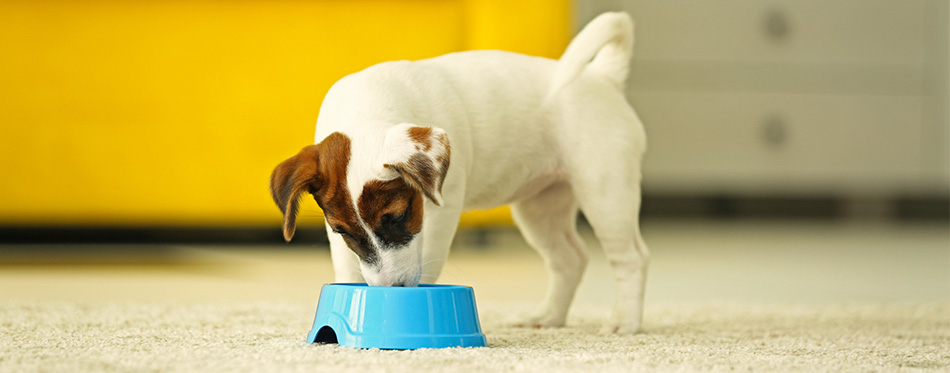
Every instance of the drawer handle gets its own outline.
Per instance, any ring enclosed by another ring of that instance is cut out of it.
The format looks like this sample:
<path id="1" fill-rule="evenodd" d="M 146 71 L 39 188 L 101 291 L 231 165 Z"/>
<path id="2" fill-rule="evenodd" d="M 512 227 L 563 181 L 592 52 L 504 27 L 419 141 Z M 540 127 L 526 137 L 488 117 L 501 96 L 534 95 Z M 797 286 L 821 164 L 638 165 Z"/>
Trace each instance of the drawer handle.
<path id="1" fill-rule="evenodd" d="M 785 121 L 779 116 L 776 115 L 766 119 L 762 127 L 762 138 L 768 146 L 774 149 L 780 148 L 787 142 L 788 136 L 788 127 Z"/>
<path id="2" fill-rule="evenodd" d="M 768 37 L 777 42 L 785 40 L 790 32 L 790 24 L 787 15 L 782 11 L 777 9 L 773 9 L 766 14 L 765 30 Z"/>

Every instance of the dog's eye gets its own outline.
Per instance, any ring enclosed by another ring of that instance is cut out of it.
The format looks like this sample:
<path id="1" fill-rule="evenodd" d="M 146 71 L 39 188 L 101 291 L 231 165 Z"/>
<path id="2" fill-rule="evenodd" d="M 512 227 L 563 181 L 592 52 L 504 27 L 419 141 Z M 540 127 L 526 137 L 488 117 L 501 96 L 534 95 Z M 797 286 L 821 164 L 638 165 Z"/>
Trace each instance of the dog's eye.
<path id="1" fill-rule="evenodd" d="M 344 230 L 341 226 L 338 226 L 332 229 L 333 232 L 338 234 L 342 236 L 350 236 L 349 233 Z"/>
<path id="2" fill-rule="evenodd" d="M 395 214 L 390 213 L 383 215 L 382 220 L 381 218 L 383 224 L 389 224 L 400 223 L 404 222 L 407 218 L 409 214 L 409 209 L 408 209 L 398 216 L 393 215 Z"/>
<path id="3" fill-rule="evenodd" d="M 408 216 L 409 212 L 409 211 L 408 207 L 403 213 L 394 219 L 395 222 L 401 222 L 405 221 Z"/>

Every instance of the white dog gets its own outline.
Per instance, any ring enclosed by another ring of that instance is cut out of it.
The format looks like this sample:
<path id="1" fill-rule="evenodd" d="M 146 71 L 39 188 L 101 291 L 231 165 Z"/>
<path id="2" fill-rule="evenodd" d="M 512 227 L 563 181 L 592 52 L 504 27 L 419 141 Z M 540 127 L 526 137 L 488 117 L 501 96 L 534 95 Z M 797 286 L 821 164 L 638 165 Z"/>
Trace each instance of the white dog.
<path id="1" fill-rule="evenodd" d="M 315 142 L 276 167 L 271 178 L 272 197 L 284 214 L 283 230 L 286 241 L 293 237 L 299 197 L 311 193 L 324 212 L 337 282 L 364 282 L 376 286 L 409 286 L 436 281 L 441 271 L 463 210 L 510 204 L 515 220 L 527 241 L 542 255 L 551 275 L 543 306 L 524 324 L 539 327 L 562 326 L 589 257 L 575 227 L 579 208 L 587 217 L 614 270 L 617 298 L 613 318 L 603 331 L 623 334 L 637 332 L 641 325 L 643 296 L 649 256 L 639 229 L 641 161 L 647 143 L 642 123 L 623 96 L 633 44 L 633 22 L 626 13 L 605 13 L 593 20 L 571 43 L 559 61 L 499 51 L 460 52 L 424 60 L 381 63 L 340 79 L 327 93 L 317 120 Z"/>

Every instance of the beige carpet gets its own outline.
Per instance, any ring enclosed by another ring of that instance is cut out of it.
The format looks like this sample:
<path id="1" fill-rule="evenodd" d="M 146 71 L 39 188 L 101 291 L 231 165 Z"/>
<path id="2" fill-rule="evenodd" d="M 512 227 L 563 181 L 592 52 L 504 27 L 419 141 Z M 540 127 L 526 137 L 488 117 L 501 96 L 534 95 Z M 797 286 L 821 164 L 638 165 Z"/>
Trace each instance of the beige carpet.
<path id="1" fill-rule="evenodd" d="M 602 309 L 577 309 L 567 328 L 543 330 L 504 327 L 511 314 L 527 310 L 528 304 L 480 303 L 482 323 L 490 345 L 486 348 L 403 351 L 359 350 L 333 345 L 310 345 L 303 343 L 313 312 L 312 305 L 303 303 L 247 302 L 199 303 L 154 302 L 92 303 L 43 301 L 20 302 L 0 301 L 0 372 L 46 371 L 67 372 L 86 371 L 354 371 L 428 372 L 439 371 L 619 371 L 642 370 L 675 371 L 721 371 L 744 370 L 777 371 L 844 371 L 947 370 L 950 365 L 950 304 L 869 305 L 851 304 L 816 306 L 791 305 L 687 304 L 654 306 L 647 309 L 646 333 L 623 337 L 597 335 L 597 328 L 606 315 Z"/>
<path id="2" fill-rule="evenodd" d="M 283 247 L 113 247 L 98 257 L 26 246 L 14 252 L 29 256 L 20 259 L 0 251 L 0 372 L 222 371 L 382 371 L 424 373 L 432 371 L 715 371 L 738 370 L 777 371 L 949 371 L 950 355 L 950 227 L 944 224 L 878 224 L 774 222 L 672 222 L 648 224 L 643 229 L 653 252 L 648 284 L 644 334 L 625 337 L 597 335 L 614 295 L 609 266 L 589 232 L 581 232 L 591 248 L 591 260 L 566 329 L 527 330 L 504 327 L 515 317 L 541 301 L 547 276 L 542 263 L 514 231 L 491 235 L 488 247 L 462 233 L 443 273 L 442 282 L 474 286 L 489 348 L 406 351 L 354 350 L 337 346 L 305 344 L 321 283 L 332 281 L 332 267 L 326 249 L 303 250 Z"/>

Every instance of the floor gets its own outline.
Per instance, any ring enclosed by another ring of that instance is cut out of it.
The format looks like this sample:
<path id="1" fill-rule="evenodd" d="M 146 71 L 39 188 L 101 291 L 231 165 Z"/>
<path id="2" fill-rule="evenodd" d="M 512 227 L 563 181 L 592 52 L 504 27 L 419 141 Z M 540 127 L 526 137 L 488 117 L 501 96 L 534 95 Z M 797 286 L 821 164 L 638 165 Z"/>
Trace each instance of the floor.
<path id="1" fill-rule="evenodd" d="M 624 336 L 598 334 L 613 300 L 610 270 L 590 231 L 583 231 L 593 257 L 565 328 L 541 329 L 510 327 L 542 298 L 547 275 L 540 260 L 514 230 L 461 232 L 442 277 L 442 282 L 471 285 L 475 289 L 482 328 L 488 339 L 488 348 L 391 351 L 305 343 L 321 284 L 333 279 L 327 248 L 297 249 L 286 246 L 167 246 L 145 245 L 95 246 L 0 246 L 0 371 L 99 372 L 158 371 L 250 371 L 423 372 L 491 371 L 600 372 L 656 371 L 946 371 L 950 365 L 950 227 L 946 224 L 899 224 L 875 222 L 758 222 L 736 221 L 648 221 L 642 228 L 653 253 L 642 333 Z"/>
<path id="2" fill-rule="evenodd" d="M 647 293 L 647 304 L 718 302 L 765 303 L 891 302 L 950 302 L 950 227 L 945 222 L 917 224 L 876 222 L 688 221 L 646 221 L 642 229 L 652 254 Z M 110 301 L 115 300 L 256 300 L 315 301 L 321 284 L 333 281 L 331 262 L 325 247 L 303 249 L 274 246 L 71 246 L 52 251 L 49 246 L 0 246 L 0 300 Z M 439 282 L 474 286 L 479 301 L 541 300 L 547 277 L 542 262 L 514 230 L 500 228 L 489 233 L 461 232 Z M 590 230 L 581 230 L 591 252 L 591 260 L 574 305 L 595 307 L 611 303 L 613 295 L 610 270 Z"/>

